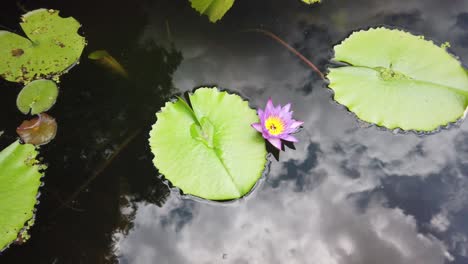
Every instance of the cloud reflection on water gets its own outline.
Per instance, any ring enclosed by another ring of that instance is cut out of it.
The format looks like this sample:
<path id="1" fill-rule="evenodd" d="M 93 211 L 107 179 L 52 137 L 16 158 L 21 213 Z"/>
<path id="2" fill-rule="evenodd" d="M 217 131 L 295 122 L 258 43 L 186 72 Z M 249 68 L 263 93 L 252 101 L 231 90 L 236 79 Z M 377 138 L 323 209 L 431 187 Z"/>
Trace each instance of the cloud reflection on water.
<path id="1" fill-rule="evenodd" d="M 463 263 L 468 255 L 468 229 L 464 221 L 468 198 L 467 164 L 468 156 L 468 124 L 464 123 L 461 127 L 425 137 L 397 134 L 375 128 L 360 128 L 354 117 L 329 99 L 331 94 L 311 71 L 279 45 L 264 37 L 245 34 L 237 37 L 236 43 L 226 36 L 239 33 L 225 32 L 221 35 L 196 32 L 196 22 L 192 29 L 188 28 L 174 36 L 178 47 L 182 49 L 185 59 L 174 77 L 175 85 L 182 90 L 189 90 L 203 84 L 213 84 L 238 91 L 250 98 L 253 105 L 263 105 L 270 95 L 275 101 L 292 102 L 296 117 L 306 122 L 295 151 L 282 152 L 281 162 L 274 162 L 265 183 L 245 200 L 229 206 L 217 206 L 181 199 L 175 194 L 161 207 L 141 202 L 136 207 L 134 226 L 127 235 L 116 233 L 116 251 L 122 263 L 203 263 L 301 263 L 340 264 L 409 263 L 440 264 L 446 262 Z M 270 30 L 286 33 L 282 36 L 323 68 L 331 53 L 331 47 L 352 30 L 373 25 L 389 24 L 406 28 L 438 40 L 454 40 L 453 50 L 464 59 L 468 59 L 467 49 L 456 40 L 466 32 L 460 26 L 460 13 L 468 12 L 468 3 L 458 0 L 448 3 L 437 1 L 359 1 L 347 2 L 330 0 L 324 2 L 319 9 L 310 9 L 289 4 L 268 3 L 266 9 L 278 9 L 284 14 Z M 252 26 L 259 19 L 251 14 L 240 27 Z M 142 39 L 155 37 L 156 26 L 151 24 Z M 239 9 L 248 9 L 248 3 L 239 3 Z M 229 16 L 226 23 L 229 29 Z"/>

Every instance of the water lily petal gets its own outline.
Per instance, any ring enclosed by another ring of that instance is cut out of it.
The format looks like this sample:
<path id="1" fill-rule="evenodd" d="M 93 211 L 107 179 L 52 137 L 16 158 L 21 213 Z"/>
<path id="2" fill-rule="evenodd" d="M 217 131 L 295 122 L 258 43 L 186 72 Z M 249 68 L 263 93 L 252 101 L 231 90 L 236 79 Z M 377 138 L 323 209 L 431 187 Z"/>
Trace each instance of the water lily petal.
<path id="1" fill-rule="evenodd" d="M 301 125 L 305 123 L 302 121 L 300 121 L 294 120 L 290 127 L 293 128 L 297 128 L 301 126 Z"/>
<path id="2" fill-rule="evenodd" d="M 254 123 L 250 125 L 259 132 L 261 133 L 263 132 L 262 129 L 262 124 L 260 123 Z"/>
<path id="3" fill-rule="evenodd" d="M 276 115 L 280 115 L 281 113 L 281 109 L 282 109 L 281 105 L 279 105 L 274 108 L 274 112 Z"/>
<path id="4" fill-rule="evenodd" d="M 282 109 L 283 112 L 289 112 L 291 107 L 291 103 L 289 103 L 285 105 Z"/>
<path id="5" fill-rule="evenodd" d="M 267 140 L 275 147 L 280 150 L 282 149 L 282 144 L 281 139 L 277 138 L 268 138 Z"/>
<path id="6" fill-rule="evenodd" d="M 258 109 L 257 112 L 258 115 L 261 121 L 264 120 L 264 111 L 262 109 Z"/>
<path id="7" fill-rule="evenodd" d="M 265 113 L 268 115 L 270 113 L 274 110 L 274 106 L 273 105 L 272 100 L 273 99 L 269 98 L 266 105 L 265 109 Z"/>
<path id="8" fill-rule="evenodd" d="M 286 135 L 284 136 L 283 136 L 280 138 L 286 141 L 293 142 L 298 142 L 298 139 L 295 137 L 291 135 Z"/>

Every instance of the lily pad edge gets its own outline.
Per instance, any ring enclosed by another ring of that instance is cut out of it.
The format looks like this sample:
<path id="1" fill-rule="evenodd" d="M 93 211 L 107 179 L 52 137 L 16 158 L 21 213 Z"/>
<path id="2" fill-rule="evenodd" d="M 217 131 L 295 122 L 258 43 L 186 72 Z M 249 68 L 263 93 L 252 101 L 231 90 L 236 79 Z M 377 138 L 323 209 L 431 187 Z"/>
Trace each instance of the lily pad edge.
<path id="1" fill-rule="evenodd" d="M 40 153 L 39 151 L 40 147 L 30 144 L 28 145 L 32 145 L 37 153 L 35 160 L 38 162 L 33 165 L 33 166 L 37 168 L 39 173 L 41 174 L 41 177 L 39 178 L 40 182 L 37 193 L 36 198 L 36 202 L 33 207 L 32 212 L 32 216 L 30 219 L 26 220 L 24 224 L 22 229 L 18 233 L 18 238 L 23 233 L 29 234 L 29 228 L 33 227 L 35 224 L 36 218 L 37 208 L 40 203 L 41 190 L 44 186 L 45 185 L 45 181 L 43 180 L 45 176 L 45 170 L 46 168 L 40 166 L 44 166 L 44 163 L 39 160 Z M 0 255 L 10 248 L 13 245 L 18 241 L 18 239 L 13 241 L 7 245 L 4 246 L 4 248 L 0 248 Z M 16 143 L 16 141 L 21 145 L 25 145 L 27 143 L 23 143 L 18 139 L 15 141 L 11 143 L 11 144 L 0 150 L 0 151 L 8 147 L 12 144 Z"/>

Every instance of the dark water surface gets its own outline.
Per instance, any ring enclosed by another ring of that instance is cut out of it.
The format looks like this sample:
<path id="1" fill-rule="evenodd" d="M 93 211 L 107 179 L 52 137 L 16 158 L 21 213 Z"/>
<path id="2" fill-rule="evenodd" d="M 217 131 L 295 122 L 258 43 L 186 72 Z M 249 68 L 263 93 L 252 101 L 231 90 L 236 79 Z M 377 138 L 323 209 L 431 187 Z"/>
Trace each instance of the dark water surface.
<path id="1" fill-rule="evenodd" d="M 428 136 L 396 134 L 373 127 L 365 127 L 343 108 L 330 100 L 331 94 L 323 81 L 292 54 L 272 40 L 258 33 L 244 33 L 244 29 L 265 28 L 281 36 L 325 71 L 334 45 L 354 30 L 380 25 L 393 26 L 423 35 L 440 43 L 450 41 L 453 50 L 466 65 L 468 61 L 468 0 L 324 0 L 320 6 L 309 7 L 296 0 L 238 0 L 221 22 L 212 24 L 192 10 L 187 0 L 105 1 L 89 1 L 24 0 L 19 3 L 29 10 L 41 7 L 60 9 L 63 15 L 76 17 L 83 25 L 82 31 L 89 43 L 80 64 L 63 76 L 58 102 L 50 112 L 59 122 L 59 133 L 52 143 L 42 148 L 42 156 L 49 165 L 41 195 L 31 240 L 25 245 L 11 247 L 0 256 L 0 263 L 100 263 L 147 264 L 222 263 L 403 264 L 468 263 L 468 123 Z M 306 122 L 295 151 L 282 152 L 279 162 L 273 161 L 270 172 L 263 183 L 246 199 L 227 205 L 213 205 L 182 198 L 158 177 L 147 142 L 150 126 L 155 120 L 154 114 L 174 93 L 187 91 L 202 85 L 216 85 L 243 94 L 254 105 L 263 106 L 270 95 L 275 102 L 292 102 L 296 118 Z M 25 117 L 16 110 L 15 101 L 20 86 L 1 81 L 0 129 L 6 132 L 0 139 L 2 149 L 15 138 L 14 130 Z M 127 81 L 86 59 L 87 54 L 95 49 L 107 49 L 128 70 L 130 77 Z M 23 13 L 14 0 L 3 0 L 0 9 L 0 25 L 19 31 L 19 15 Z"/>

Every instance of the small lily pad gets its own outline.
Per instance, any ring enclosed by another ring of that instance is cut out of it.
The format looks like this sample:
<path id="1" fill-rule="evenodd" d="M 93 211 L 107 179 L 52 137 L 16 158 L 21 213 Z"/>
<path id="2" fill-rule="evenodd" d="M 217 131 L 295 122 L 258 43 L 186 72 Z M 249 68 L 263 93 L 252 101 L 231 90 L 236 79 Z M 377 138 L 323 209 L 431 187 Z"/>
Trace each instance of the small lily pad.
<path id="1" fill-rule="evenodd" d="M 155 165 L 164 176 L 185 193 L 211 200 L 226 200 L 235 199 L 243 196 L 249 192 L 261 176 L 266 164 L 266 152 L 265 141 L 250 125 L 259 121 L 256 111 L 250 108 L 246 102 L 240 96 L 219 91 L 215 88 L 199 88 L 189 97 L 193 109 L 184 101 L 180 98 L 174 102 L 168 102 L 162 110 L 157 113 L 157 121 L 150 133 L 150 146 L 155 157 L 153 161 Z"/>
<path id="2" fill-rule="evenodd" d="M 463 117 L 468 105 L 468 75 L 458 60 L 443 48 L 436 45 L 420 36 L 416 36 L 400 30 L 381 28 L 375 28 L 364 31 L 355 32 L 340 44 L 334 47 L 335 53 L 335 61 L 346 63 L 347 66 L 332 68 L 327 76 L 330 81 L 329 87 L 334 91 L 334 99 L 345 106 L 362 120 L 390 129 L 399 129 L 426 132 L 433 131 L 440 127 L 456 121 Z"/>
<path id="3" fill-rule="evenodd" d="M 25 114 L 31 113 L 32 114 L 38 114 L 44 112 L 48 110 L 55 104 L 58 94 L 58 89 L 56 83 L 50 80 L 36 80 L 26 85 L 21 91 L 18 95 L 17 100 L 17 106 L 20 111 Z"/>
<path id="4" fill-rule="evenodd" d="M 234 0 L 190 0 L 192 7 L 200 13 L 208 16 L 209 20 L 214 23 L 215 22 L 221 19 L 225 14 L 232 6 L 234 4 Z"/>
<path id="5" fill-rule="evenodd" d="M 27 144 L 21 144 L 17 141 L 12 144 L 0 152 L 0 247 L 0 251 L 16 240 L 25 226 L 29 226 L 34 215 L 34 207 L 37 201 L 38 191 L 41 184 L 41 178 L 43 175 L 39 170 L 43 168 L 37 162 L 36 157 L 38 153 L 33 145 Z M 22 236 L 27 239 L 27 234 Z"/>
<path id="6" fill-rule="evenodd" d="M 57 130 L 57 124 L 54 118 L 44 113 L 41 113 L 36 117 L 30 120 L 25 120 L 16 130 L 22 141 L 29 144 L 38 145 L 43 145 L 48 143 L 55 138 Z"/>
<path id="7" fill-rule="evenodd" d="M 59 75 L 77 62 L 82 52 L 85 45 L 85 39 L 77 33 L 80 25 L 73 17 L 63 18 L 59 16 L 59 11 L 55 10 L 38 9 L 25 14 L 22 18 L 21 27 L 28 38 L 6 31 L 0 31 L 0 59 L 0 76 L 9 81 L 16 82 L 26 83 L 32 80 L 53 77 Z"/>

